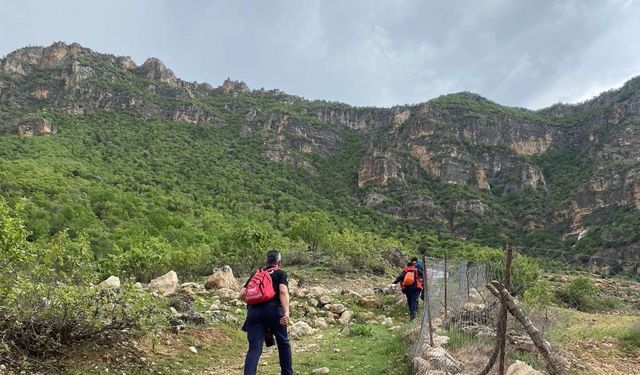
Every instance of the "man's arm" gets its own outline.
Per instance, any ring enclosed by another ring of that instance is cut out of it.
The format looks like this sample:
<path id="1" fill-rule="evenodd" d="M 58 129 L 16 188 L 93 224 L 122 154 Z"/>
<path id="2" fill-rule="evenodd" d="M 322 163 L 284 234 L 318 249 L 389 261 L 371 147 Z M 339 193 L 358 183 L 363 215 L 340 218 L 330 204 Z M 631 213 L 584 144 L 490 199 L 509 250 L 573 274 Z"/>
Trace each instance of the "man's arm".
<path id="1" fill-rule="evenodd" d="M 284 311 L 284 315 L 281 319 L 280 322 L 283 326 L 287 326 L 289 322 L 290 310 L 290 306 L 288 286 L 284 284 L 279 284 L 279 295 L 280 301 Z"/>
<path id="2" fill-rule="evenodd" d="M 244 302 L 246 302 L 245 298 L 246 296 L 246 287 L 243 287 L 240 292 L 238 299 L 239 299 Z"/>
<path id="3" fill-rule="evenodd" d="M 405 275 L 405 272 L 403 272 L 394 280 L 393 284 L 396 284 L 403 280 Z"/>

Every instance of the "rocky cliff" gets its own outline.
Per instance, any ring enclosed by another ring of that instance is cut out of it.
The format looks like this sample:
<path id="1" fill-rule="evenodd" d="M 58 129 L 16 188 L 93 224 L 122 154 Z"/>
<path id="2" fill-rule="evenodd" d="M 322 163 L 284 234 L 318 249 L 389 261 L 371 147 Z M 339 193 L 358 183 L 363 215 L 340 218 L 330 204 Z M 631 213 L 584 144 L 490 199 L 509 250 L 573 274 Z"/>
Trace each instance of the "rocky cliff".
<path id="1" fill-rule="evenodd" d="M 28 47 L 13 52 L 0 61 L 0 134 L 55 135 L 58 125 L 47 120 L 46 114 L 58 112 L 79 115 L 99 110 L 128 112 L 145 119 L 214 127 L 237 126 L 238 137 L 260 139 L 262 156 L 273 162 L 289 164 L 300 168 L 300 173 L 323 174 L 317 158 L 338 160 L 347 148 L 359 150 L 359 156 L 349 164 L 352 201 L 400 221 L 415 229 L 427 227 L 453 235 L 496 244 L 507 239 L 553 237 L 555 241 L 540 240 L 534 243 L 551 243 L 556 246 L 578 246 L 589 239 L 596 244 L 591 250 L 639 259 L 640 239 L 632 236 L 617 242 L 607 238 L 600 229 L 611 227 L 622 211 L 638 217 L 640 206 L 640 78 L 631 79 L 623 87 L 577 105 L 560 104 L 538 111 L 501 106 L 475 94 L 463 93 L 447 95 L 416 105 L 387 108 L 359 108 L 332 102 L 310 101 L 275 90 L 251 90 L 246 84 L 228 79 L 220 86 L 182 81 L 158 59 L 150 58 L 139 66 L 130 58 L 96 53 L 77 44 L 56 43 L 48 47 Z"/>

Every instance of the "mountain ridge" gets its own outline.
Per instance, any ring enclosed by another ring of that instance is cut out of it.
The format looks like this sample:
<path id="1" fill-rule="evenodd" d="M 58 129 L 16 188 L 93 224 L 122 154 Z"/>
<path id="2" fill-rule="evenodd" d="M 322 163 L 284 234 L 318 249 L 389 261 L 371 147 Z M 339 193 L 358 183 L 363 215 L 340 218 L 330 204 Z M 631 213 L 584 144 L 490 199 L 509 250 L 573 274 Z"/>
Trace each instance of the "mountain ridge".
<path id="1" fill-rule="evenodd" d="M 640 219 L 640 77 L 633 78 L 619 88 L 578 104 L 558 104 L 537 111 L 503 106 L 479 95 L 466 92 L 443 95 L 422 103 L 385 108 L 352 106 L 342 103 L 306 99 L 276 90 L 252 90 L 243 82 L 227 80 L 220 86 L 181 80 L 159 60 L 152 57 L 139 66 L 130 58 L 96 53 L 77 44 L 58 43 L 45 47 L 28 47 L 12 52 L 0 61 L 0 128 L 9 133 L 25 135 L 48 134 L 66 125 L 56 123 L 56 115 L 65 123 L 75 116 L 89 116 L 96 111 L 128 113 L 145 121 L 159 121 L 233 129 L 227 142 L 254 142 L 262 158 L 268 162 L 293 166 L 298 172 L 326 180 L 331 163 L 340 165 L 331 178 L 345 180 L 339 183 L 344 204 L 375 212 L 415 230 L 424 228 L 493 245 L 516 240 L 524 244 L 563 247 L 638 260 L 640 237 L 629 234 L 615 238 L 620 218 L 634 226 Z M 40 117 L 50 123 L 46 126 L 32 119 Z M 327 191 L 324 199 L 336 199 Z"/>

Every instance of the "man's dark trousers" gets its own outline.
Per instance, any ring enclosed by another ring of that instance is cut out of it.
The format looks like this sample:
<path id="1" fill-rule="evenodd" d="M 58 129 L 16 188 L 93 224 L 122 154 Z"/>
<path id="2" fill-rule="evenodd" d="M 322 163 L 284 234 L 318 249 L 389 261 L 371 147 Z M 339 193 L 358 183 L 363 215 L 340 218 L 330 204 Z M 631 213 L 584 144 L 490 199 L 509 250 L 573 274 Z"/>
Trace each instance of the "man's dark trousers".
<path id="1" fill-rule="evenodd" d="M 273 332 L 277 344 L 281 371 L 281 375 L 293 375 L 292 364 L 292 355 L 287 333 L 287 328 L 280 324 L 280 319 L 284 314 L 281 306 L 276 301 L 270 301 L 265 303 L 248 306 L 248 313 L 245 326 L 249 343 L 249 348 L 246 356 L 244 370 L 244 375 L 255 375 L 257 371 L 258 362 L 261 355 L 267 329 Z"/>
<path id="2" fill-rule="evenodd" d="M 418 304 L 418 300 L 421 293 L 422 289 L 416 288 L 406 288 L 405 291 L 406 296 L 408 305 L 410 319 L 414 319 L 417 313 Z"/>

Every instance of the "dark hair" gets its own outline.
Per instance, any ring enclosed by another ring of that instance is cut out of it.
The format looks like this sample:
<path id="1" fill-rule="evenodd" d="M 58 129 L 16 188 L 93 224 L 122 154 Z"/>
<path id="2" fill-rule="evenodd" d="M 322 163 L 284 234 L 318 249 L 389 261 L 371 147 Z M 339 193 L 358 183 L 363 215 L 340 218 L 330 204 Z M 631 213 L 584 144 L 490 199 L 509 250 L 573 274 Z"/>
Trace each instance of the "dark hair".
<path id="1" fill-rule="evenodd" d="M 267 252 L 266 256 L 266 260 L 265 264 L 268 266 L 272 266 L 278 264 L 281 260 L 281 256 L 279 251 L 277 250 L 271 250 Z"/>
<path id="2" fill-rule="evenodd" d="M 411 261 L 418 261 L 418 257 L 415 256 L 411 258 Z"/>
<path id="3" fill-rule="evenodd" d="M 413 266 L 413 262 L 411 261 L 407 263 L 407 266 Z"/>

